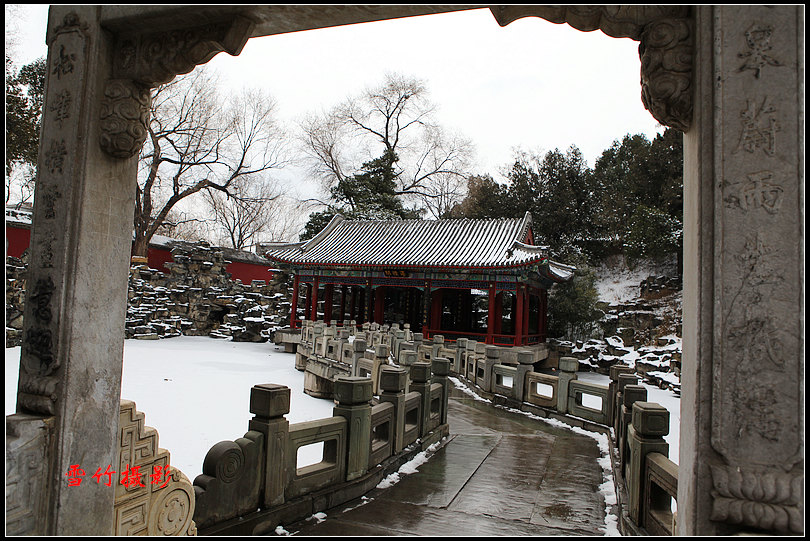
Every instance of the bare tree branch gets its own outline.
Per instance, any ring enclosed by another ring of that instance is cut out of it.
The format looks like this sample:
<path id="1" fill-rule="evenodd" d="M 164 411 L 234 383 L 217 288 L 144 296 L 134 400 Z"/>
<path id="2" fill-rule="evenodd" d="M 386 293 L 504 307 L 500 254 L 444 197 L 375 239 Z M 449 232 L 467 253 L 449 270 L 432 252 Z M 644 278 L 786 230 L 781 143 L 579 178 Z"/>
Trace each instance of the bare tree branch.
<path id="1" fill-rule="evenodd" d="M 361 171 L 362 164 L 387 153 L 398 158 L 396 165 L 397 195 L 415 201 L 433 215 L 463 199 L 469 165 L 473 150 L 469 141 L 459 137 L 448 137 L 435 122 L 435 108 L 427 98 L 427 90 L 420 80 L 389 73 L 381 86 L 368 89 L 359 96 L 350 98 L 330 111 L 317 116 L 310 116 L 301 126 L 301 142 L 313 172 L 321 179 L 326 190 Z M 437 207 L 436 201 L 443 201 Z"/>
<path id="2" fill-rule="evenodd" d="M 246 91 L 227 100 L 218 95 L 215 81 L 202 67 L 157 88 L 153 93 L 152 108 L 147 141 L 141 155 L 135 219 L 135 254 L 145 255 L 149 240 L 169 217 L 178 204 L 200 192 L 222 192 L 228 200 L 239 190 L 246 190 L 251 182 L 264 181 L 264 175 L 271 170 L 285 166 L 284 134 L 274 119 L 275 103 L 270 97 L 254 91 Z"/>

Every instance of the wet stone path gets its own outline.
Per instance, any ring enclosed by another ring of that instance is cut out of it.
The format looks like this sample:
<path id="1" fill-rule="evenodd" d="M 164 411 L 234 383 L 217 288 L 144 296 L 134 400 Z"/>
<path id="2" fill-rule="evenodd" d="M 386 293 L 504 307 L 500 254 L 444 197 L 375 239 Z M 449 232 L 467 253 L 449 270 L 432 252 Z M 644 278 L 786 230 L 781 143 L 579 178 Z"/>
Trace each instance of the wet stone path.
<path id="1" fill-rule="evenodd" d="M 605 503 L 598 486 L 603 482 L 597 442 L 592 438 L 478 401 L 455 389 L 451 393 L 449 409 L 450 440 L 413 474 L 400 476 L 400 481 L 389 488 L 375 489 L 365 496 L 328 511 L 324 520 L 313 518 L 284 527 L 289 534 L 319 536 L 381 536 L 385 535 L 444 536 L 604 535 Z"/>

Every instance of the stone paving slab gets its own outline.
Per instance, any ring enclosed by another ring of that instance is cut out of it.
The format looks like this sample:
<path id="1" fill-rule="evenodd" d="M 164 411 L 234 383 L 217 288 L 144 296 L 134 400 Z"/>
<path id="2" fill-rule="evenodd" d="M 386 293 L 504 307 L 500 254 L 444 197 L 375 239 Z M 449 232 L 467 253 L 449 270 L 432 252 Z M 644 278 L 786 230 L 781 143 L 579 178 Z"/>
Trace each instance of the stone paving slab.
<path id="1" fill-rule="evenodd" d="M 448 506 L 476 472 L 474 466 L 483 463 L 503 437 L 494 435 L 457 435 L 446 445 L 432 456 L 429 461 L 418 468 L 419 482 L 419 491 L 413 490 L 412 483 L 404 483 L 400 482 L 386 490 L 385 497 L 390 500 L 434 507 L 443 508 Z"/>
<path id="2" fill-rule="evenodd" d="M 403 475 L 398 483 L 386 489 L 376 489 L 367 494 L 367 499 L 353 501 L 328 512 L 325 521 L 306 520 L 284 528 L 296 535 L 368 535 L 456 536 L 603 535 L 604 517 L 604 499 L 598 488 L 602 481 L 598 445 L 594 439 L 471 399 L 456 392 L 451 395 L 449 418 L 451 439 L 413 474 Z"/>

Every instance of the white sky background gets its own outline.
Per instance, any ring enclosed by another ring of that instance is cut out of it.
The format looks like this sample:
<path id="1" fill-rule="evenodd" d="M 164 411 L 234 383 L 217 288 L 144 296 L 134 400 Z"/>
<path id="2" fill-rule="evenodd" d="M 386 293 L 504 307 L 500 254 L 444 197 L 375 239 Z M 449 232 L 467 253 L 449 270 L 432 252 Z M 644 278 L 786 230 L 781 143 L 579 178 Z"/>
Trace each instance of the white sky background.
<path id="1" fill-rule="evenodd" d="M 476 146 L 477 164 L 473 171 L 503 181 L 498 172 L 512 161 L 514 148 L 542 152 L 577 145 L 590 165 L 615 141 L 628 133 L 645 133 L 650 139 L 663 130 L 641 104 L 638 41 L 610 38 L 599 31 L 586 33 L 537 18 L 523 18 L 501 28 L 487 8 L 308 31 L 251 39 L 237 58 L 221 53 L 207 64 L 222 74 L 221 80 L 226 88 L 259 87 L 277 99 L 280 118 L 292 128 L 305 113 L 327 109 L 366 88 L 381 83 L 386 71 L 424 79 L 442 127 L 471 139 Z M 44 40 L 47 17 L 46 5 L 23 5 L 21 20 L 17 21 L 18 44 L 12 58 L 20 66 L 46 54 Z M 289 168 L 279 175 L 292 191 L 307 194 L 305 170 Z"/>

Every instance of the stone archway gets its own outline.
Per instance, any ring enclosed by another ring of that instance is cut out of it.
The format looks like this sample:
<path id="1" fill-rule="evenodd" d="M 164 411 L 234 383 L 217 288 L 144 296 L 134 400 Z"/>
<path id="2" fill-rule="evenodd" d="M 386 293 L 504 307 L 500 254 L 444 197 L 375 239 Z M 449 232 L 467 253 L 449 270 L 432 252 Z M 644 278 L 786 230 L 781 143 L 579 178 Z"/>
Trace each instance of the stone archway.
<path id="1" fill-rule="evenodd" d="M 685 131 L 685 201 L 684 330 L 682 418 L 695 421 L 682 427 L 679 476 L 679 534 L 727 534 L 746 528 L 799 531 L 803 528 L 804 378 L 804 175 L 804 10 L 802 6 L 556 6 L 493 6 L 492 13 L 502 26 L 525 15 L 640 41 L 642 101 L 658 121 Z M 248 38 L 324 27 L 473 8 L 481 6 L 227 6 L 166 7 L 156 6 L 51 6 L 47 39 L 49 54 L 22 353 L 16 415 L 6 418 L 12 456 L 6 476 L 21 480 L 15 486 L 35 532 L 50 534 L 109 534 L 112 530 L 113 489 L 100 484 L 78 497 L 64 488 L 62 474 L 79 460 L 103 466 L 115 462 L 128 259 L 135 188 L 137 154 L 144 139 L 150 88 L 211 59 L 221 51 L 238 55 Z M 21 460 L 25 448 L 41 461 Z"/>

